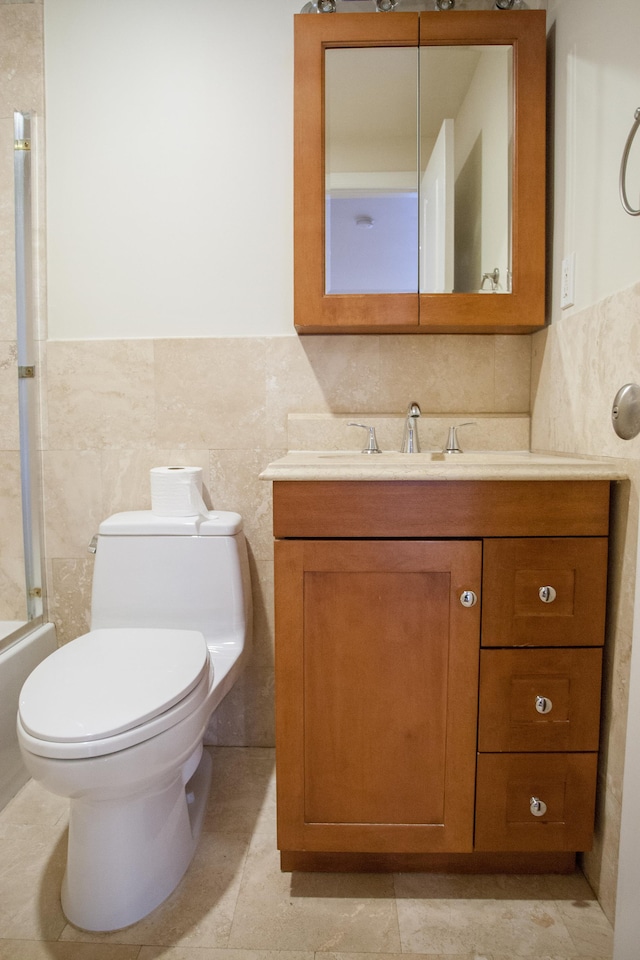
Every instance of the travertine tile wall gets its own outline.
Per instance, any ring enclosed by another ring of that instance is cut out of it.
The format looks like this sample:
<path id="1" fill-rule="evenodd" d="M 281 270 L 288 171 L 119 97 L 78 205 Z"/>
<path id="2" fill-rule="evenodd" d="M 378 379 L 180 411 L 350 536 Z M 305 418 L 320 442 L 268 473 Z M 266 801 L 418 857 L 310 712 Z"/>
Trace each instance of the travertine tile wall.
<path id="1" fill-rule="evenodd" d="M 0 620 L 24 620 L 26 616 L 19 459 L 17 357 L 16 332 L 14 180 L 13 115 L 15 109 L 41 116 L 43 105 L 42 54 L 42 3 L 3 3 L 0 7 L 0 345 Z"/>
<path id="2" fill-rule="evenodd" d="M 48 342 L 47 348 L 47 397 L 48 431 L 44 461 L 45 521 L 49 614 L 56 624 L 61 643 L 88 629 L 92 559 L 86 549 L 101 519 L 118 510 L 150 507 L 149 468 L 174 462 L 203 466 L 207 493 L 213 506 L 237 510 L 243 515 L 251 556 L 255 618 L 255 649 L 248 670 L 213 718 L 208 740 L 224 744 L 272 745 L 273 741 L 273 663 L 271 485 L 257 477 L 269 461 L 285 453 L 288 413 L 402 413 L 411 400 L 419 402 L 424 413 L 528 413 L 530 374 L 530 339 L 513 337 L 295 337 Z"/>
<path id="3" fill-rule="evenodd" d="M 636 558 L 640 488 L 640 437 L 626 442 L 617 437 L 611 426 L 611 410 L 616 391 L 627 382 L 640 382 L 640 283 L 571 316 L 563 318 L 532 337 L 532 450 L 614 457 L 624 461 L 630 481 L 615 485 L 609 595 L 609 622 L 605 653 L 605 678 L 599 799 L 595 849 L 585 856 L 585 870 L 608 917 L 614 919 L 629 676 L 636 580 Z"/>

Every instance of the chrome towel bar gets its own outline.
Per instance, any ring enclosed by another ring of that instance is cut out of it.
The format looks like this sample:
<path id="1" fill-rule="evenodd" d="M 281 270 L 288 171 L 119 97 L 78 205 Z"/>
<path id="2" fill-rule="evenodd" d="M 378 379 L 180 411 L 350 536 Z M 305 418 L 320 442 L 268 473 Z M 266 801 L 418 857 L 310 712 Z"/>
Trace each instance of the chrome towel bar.
<path id="1" fill-rule="evenodd" d="M 619 185 L 621 202 L 625 211 L 632 216 L 640 216 L 640 209 L 635 209 L 630 206 L 627 196 L 626 189 L 626 175 L 628 156 L 636 133 L 640 124 L 640 107 L 635 111 L 633 124 L 627 139 L 623 153 L 620 170 L 620 180 Z"/>

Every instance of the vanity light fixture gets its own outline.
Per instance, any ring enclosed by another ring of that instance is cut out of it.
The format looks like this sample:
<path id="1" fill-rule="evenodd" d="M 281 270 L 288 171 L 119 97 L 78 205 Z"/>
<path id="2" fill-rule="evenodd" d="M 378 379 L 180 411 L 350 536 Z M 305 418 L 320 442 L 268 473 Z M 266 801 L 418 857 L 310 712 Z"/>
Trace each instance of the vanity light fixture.
<path id="1" fill-rule="evenodd" d="M 355 10 L 365 8 L 367 4 L 374 7 L 376 12 L 391 12 L 402 6 L 402 0 L 308 0 L 301 9 L 301 13 L 337 13 L 346 12 L 353 2 Z M 453 11 L 457 6 L 461 9 L 487 9 L 492 0 L 460 0 L 459 5 L 456 0 L 413 0 L 412 9 L 434 9 L 440 11 Z M 503 10 L 526 9 L 528 5 L 525 0 L 494 0 L 494 9 Z"/>
<path id="2" fill-rule="evenodd" d="M 309 0 L 311 1 L 306 3 L 301 10 L 301 13 L 336 13 L 336 0 Z"/>

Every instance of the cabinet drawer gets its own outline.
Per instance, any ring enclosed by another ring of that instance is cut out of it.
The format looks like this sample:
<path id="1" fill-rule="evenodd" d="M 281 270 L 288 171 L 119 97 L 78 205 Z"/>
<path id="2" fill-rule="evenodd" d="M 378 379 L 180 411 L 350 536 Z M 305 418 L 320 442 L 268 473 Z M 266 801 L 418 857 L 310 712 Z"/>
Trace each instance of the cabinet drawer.
<path id="1" fill-rule="evenodd" d="M 477 781 L 475 849 L 501 851 L 585 851 L 591 848 L 594 818 L 597 769 L 597 753 L 561 754 L 520 754 L 486 754 L 478 756 Z M 534 798 L 547 806 L 540 816 L 533 815 L 531 805 Z"/>
<path id="2" fill-rule="evenodd" d="M 480 663 L 479 752 L 520 751 L 598 751 L 602 654 L 601 648 L 582 649 L 568 648 L 564 649 L 487 649 L 482 651 Z"/>
<path id="3" fill-rule="evenodd" d="M 550 538 L 484 540 L 482 642 L 483 646 L 598 646 L 603 644 L 606 596 L 607 543 L 606 538 Z"/>

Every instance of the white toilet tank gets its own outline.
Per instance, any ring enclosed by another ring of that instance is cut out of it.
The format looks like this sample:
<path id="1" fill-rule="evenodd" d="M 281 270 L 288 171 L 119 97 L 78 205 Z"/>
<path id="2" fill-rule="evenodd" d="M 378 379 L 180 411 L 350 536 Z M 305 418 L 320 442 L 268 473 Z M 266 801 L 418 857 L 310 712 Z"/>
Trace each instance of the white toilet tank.
<path id="1" fill-rule="evenodd" d="M 133 511 L 113 515 L 100 524 L 97 542 L 92 595 L 91 629 L 122 627 L 152 627 L 200 630 L 209 646 L 219 648 L 243 646 L 250 640 L 251 622 L 251 594 L 247 551 L 240 514 L 210 510 L 208 517 L 165 518 L 154 515 L 151 511 Z"/>

